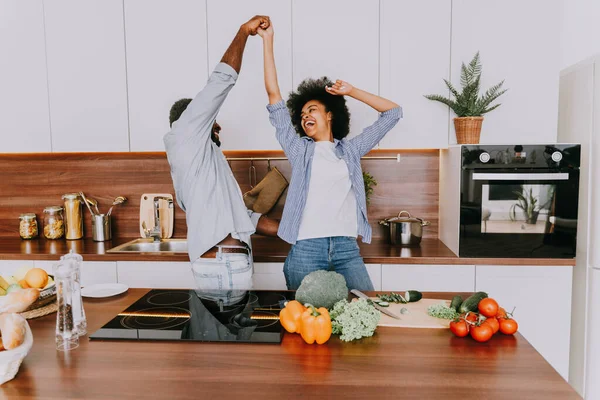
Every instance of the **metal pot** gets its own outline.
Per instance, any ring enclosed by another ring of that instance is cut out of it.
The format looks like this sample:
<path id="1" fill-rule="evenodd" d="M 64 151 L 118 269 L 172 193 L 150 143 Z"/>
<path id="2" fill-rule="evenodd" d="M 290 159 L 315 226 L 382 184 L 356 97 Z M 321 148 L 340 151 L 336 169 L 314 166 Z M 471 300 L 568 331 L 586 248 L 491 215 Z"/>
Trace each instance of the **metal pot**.
<path id="1" fill-rule="evenodd" d="M 422 237 L 422 227 L 430 224 L 431 223 L 419 218 L 413 217 L 406 211 L 401 211 L 397 216 L 379 221 L 379 224 L 385 226 L 389 226 L 390 238 L 391 243 L 395 245 L 408 246 L 418 245 L 421 241 Z M 401 216 L 404 214 L 408 216 Z"/>

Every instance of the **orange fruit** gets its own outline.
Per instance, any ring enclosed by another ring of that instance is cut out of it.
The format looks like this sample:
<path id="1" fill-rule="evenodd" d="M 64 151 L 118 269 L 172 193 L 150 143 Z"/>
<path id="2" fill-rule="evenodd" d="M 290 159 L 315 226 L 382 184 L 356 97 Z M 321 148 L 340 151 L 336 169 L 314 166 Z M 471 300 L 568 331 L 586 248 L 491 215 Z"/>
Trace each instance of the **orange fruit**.
<path id="1" fill-rule="evenodd" d="M 23 279 L 19 281 L 18 280 L 18 284 L 22 287 L 21 288 L 25 289 L 30 288 L 30 287 L 26 281 L 27 280 Z"/>
<path id="2" fill-rule="evenodd" d="M 26 274 L 24 279 L 29 287 L 41 289 L 45 287 L 48 281 L 48 274 L 43 269 L 39 268 L 34 268 L 29 270 Z"/>

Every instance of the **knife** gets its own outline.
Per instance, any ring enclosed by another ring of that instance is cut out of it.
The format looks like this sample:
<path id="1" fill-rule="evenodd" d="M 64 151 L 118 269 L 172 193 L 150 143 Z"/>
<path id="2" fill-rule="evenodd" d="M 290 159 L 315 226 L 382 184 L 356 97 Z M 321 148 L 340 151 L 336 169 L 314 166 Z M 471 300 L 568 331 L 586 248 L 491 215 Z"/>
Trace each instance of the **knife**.
<path id="1" fill-rule="evenodd" d="M 385 308 L 373 302 L 374 307 L 381 312 L 387 315 L 396 319 L 401 319 L 399 316 Z M 370 299 L 367 295 L 356 289 L 352 289 L 350 292 L 360 298 L 363 298 L 368 300 Z"/>

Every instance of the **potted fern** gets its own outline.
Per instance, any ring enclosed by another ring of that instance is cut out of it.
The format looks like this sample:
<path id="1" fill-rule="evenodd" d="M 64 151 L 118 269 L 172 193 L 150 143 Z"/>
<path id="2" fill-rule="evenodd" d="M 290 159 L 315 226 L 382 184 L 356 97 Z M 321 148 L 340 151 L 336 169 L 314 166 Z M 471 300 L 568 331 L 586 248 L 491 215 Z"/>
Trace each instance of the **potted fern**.
<path id="1" fill-rule="evenodd" d="M 467 67 L 463 62 L 461 66 L 461 81 L 462 91 L 460 92 L 446 79 L 443 80 L 455 99 L 448 98 L 440 95 L 424 95 L 428 99 L 440 102 L 445 104 L 451 108 L 457 116 L 454 121 L 457 143 L 462 144 L 467 143 L 478 144 L 483 120 L 483 115 L 499 107 L 502 104 L 490 105 L 493 101 L 506 92 L 506 89 L 502 90 L 503 81 L 489 88 L 484 95 L 479 96 L 481 74 L 482 70 L 478 51 Z"/>

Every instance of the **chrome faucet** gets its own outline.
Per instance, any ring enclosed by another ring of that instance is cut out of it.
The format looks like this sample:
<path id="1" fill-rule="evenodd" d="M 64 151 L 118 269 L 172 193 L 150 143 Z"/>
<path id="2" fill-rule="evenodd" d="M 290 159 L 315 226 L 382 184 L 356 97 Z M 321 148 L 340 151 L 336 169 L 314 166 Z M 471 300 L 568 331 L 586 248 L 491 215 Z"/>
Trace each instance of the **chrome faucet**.
<path id="1" fill-rule="evenodd" d="M 168 201 L 168 209 L 174 209 L 173 199 L 162 196 L 157 196 L 153 198 L 154 208 L 154 227 L 146 233 L 146 237 L 152 237 L 154 242 L 159 242 L 162 238 L 160 219 L 159 212 L 159 204 L 161 199 Z"/>

